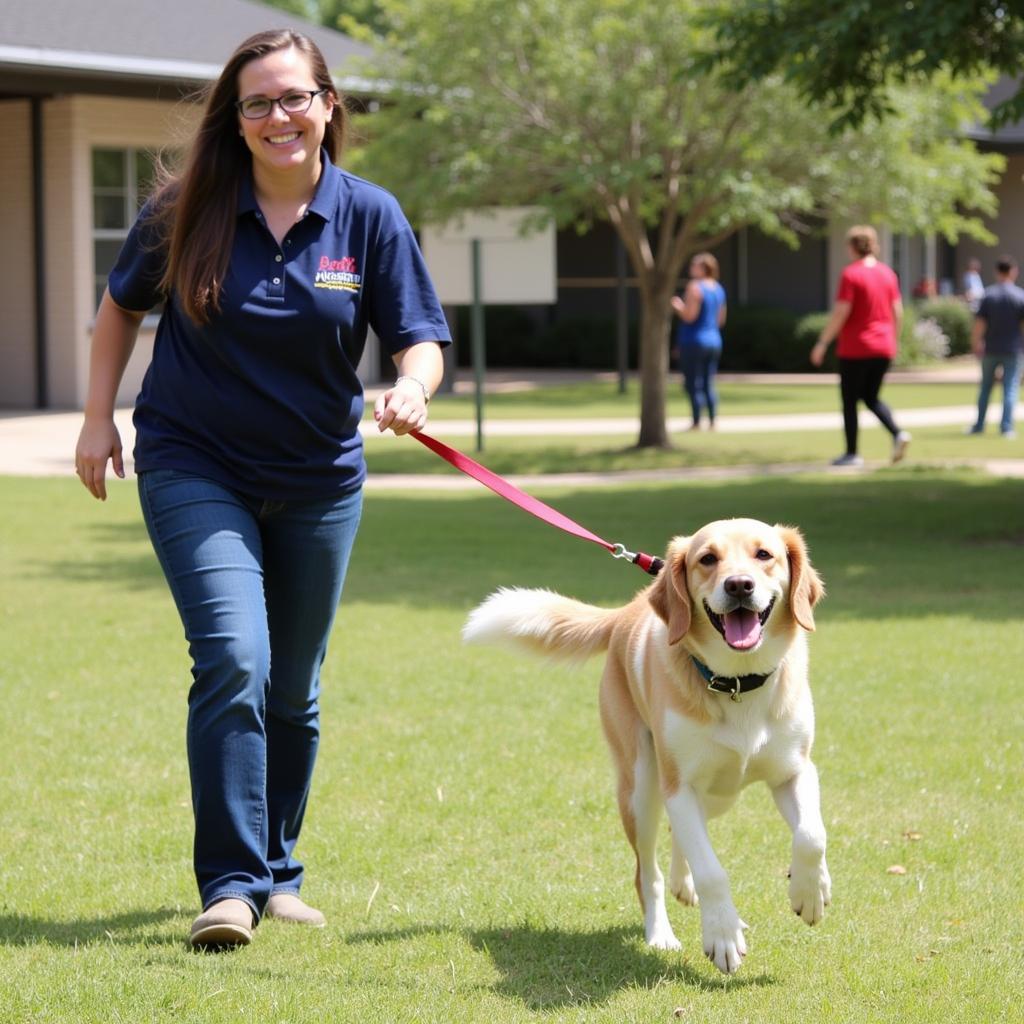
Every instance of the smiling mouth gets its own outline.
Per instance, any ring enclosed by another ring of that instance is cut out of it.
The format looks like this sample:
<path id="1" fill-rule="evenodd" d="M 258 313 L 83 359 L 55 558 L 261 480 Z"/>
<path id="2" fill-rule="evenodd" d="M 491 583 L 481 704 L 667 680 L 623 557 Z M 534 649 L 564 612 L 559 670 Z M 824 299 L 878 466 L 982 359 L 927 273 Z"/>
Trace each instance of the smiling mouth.
<path id="1" fill-rule="evenodd" d="M 775 602 L 774 596 L 768 606 L 760 614 L 753 609 L 740 606 L 722 614 L 714 613 L 704 600 L 703 607 L 714 628 L 720 633 L 727 644 L 734 649 L 743 651 L 752 649 L 760 642 L 763 628 L 773 609 Z"/>
<path id="2" fill-rule="evenodd" d="M 274 145 L 278 145 L 290 143 L 298 138 L 300 134 L 299 132 L 291 132 L 280 135 L 268 137 L 267 141 Z"/>

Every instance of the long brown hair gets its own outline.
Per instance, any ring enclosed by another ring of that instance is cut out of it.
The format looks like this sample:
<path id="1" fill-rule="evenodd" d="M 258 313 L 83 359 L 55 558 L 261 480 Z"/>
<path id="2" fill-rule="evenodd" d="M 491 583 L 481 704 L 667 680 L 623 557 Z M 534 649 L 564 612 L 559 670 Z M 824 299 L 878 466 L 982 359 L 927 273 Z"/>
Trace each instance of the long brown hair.
<path id="1" fill-rule="evenodd" d="M 334 114 L 326 126 L 323 144 L 332 163 L 339 158 L 344 147 L 347 117 L 344 104 L 335 87 L 321 51 L 311 39 L 295 31 L 286 29 L 261 32 L 241 42 L 208 92 L 202 119 L 189 148 L 180 175 L 164 174 L 154 197 L 152 216 L 167 257 L 161 288 L 165 293 L 174 289 L 187 316 L 197 324 L 209 323 L 211 314 L 219 312 L 221 290 L 226 274 L 234 238 L 239 187 L 251 167 L 251 154 L 239 133 L 236 107 L 238 74 L 251 61 L 292 46 L 305 56 L 317 86 L 327 91 L 334 101 Z"/>

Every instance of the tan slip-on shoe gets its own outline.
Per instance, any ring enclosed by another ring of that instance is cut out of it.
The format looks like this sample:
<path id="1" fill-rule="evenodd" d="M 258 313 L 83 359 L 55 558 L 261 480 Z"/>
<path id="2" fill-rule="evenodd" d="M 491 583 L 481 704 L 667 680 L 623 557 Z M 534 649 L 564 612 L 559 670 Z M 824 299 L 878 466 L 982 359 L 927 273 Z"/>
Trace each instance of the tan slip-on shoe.
<path id="1" fill-rule="evenodd" d="M 325 926 L 326 920 L 321 912 L 309 906 L 295 894 L 283 892 L 278 892 L 271 895 L 266 906 L 266 916 L 291 923 L 302 924 L 307 926 L 321 928 Z"/>
<path id="2" fill-rule="evenodd" d="M 197 917 L 193 923 L 190 936 L 190 942 L 193 947 L 226 947 L 250 944 L 254 919 L 251 907 L 243 899 L 227 898 L 213 904 Z"/>

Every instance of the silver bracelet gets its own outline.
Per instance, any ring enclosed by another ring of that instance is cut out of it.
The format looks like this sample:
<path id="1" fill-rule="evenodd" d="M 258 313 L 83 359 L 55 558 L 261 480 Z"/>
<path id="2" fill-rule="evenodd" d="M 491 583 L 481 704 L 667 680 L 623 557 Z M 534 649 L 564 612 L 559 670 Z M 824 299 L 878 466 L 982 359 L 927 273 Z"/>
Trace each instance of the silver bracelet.
<path id="1" fill-rule="evenodd" d="M 429 404 L 430 400 L 430 393 L 424 382 L 415 376 L 407 375 L 401 375 L 396 379 L 395 384 L 396 385 L 403 381 L 411 381 L 417 384 L 422 390 L 425 404 Z"/>

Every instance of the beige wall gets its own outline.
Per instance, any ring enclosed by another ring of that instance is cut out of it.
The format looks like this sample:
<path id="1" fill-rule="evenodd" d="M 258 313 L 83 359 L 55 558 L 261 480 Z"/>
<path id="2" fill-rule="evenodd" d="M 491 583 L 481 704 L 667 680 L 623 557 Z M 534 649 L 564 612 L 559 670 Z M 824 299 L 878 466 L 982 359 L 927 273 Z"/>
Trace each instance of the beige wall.
<path id="1" fill-rule="evenodd" d="M 44 155 L 46 170 L 46 226 L 50 404 L 54 407 L 82 407 L 86 394 L 91 333 L 94 315 L 91 185 L 91 150 L 97 146 L 151 148 L 182 145 L 198 113 L 195 107 L 178 103 L 100 97 L 74 96 L 51 100 L 45 106 Z M 120 406 L 133 402 L 150 357 L 154 332 L 144 328 L 125 373 L 117 401 Z"/>
<path id="2" fill-rule="evenodd" d="M 982 275 L 986 285 L 994 281 L 994 263 L 999 254 L 1008 253 L 1024 264 L 1024 155 L 1019 154 L 1008 157 L 1006 170 L 996 192 L 999 203 L 998 216 L 998 226 L 991 220 L 986 220 L 986 226 L 999 238 L 992 246 L 985 246 L 971 239 L 963 239 L 957 247 L 957 288 L 961 287 L 961 280 L 969 258 L 976 257 L 982 261 Z"/>
<path id="3" fill-rule="evenodd" d="M 28 101 L 0 101 L 0 111 L 7 142 L 0 150 L 0 220 L 3 225 L 3 245 L 0 260 L 0 400 L 0 406 L 11 408 L 33 408 L 36 398 L 35 359 L 34 249 L 32 221 L 31 134 L 30 107 Z"/>

